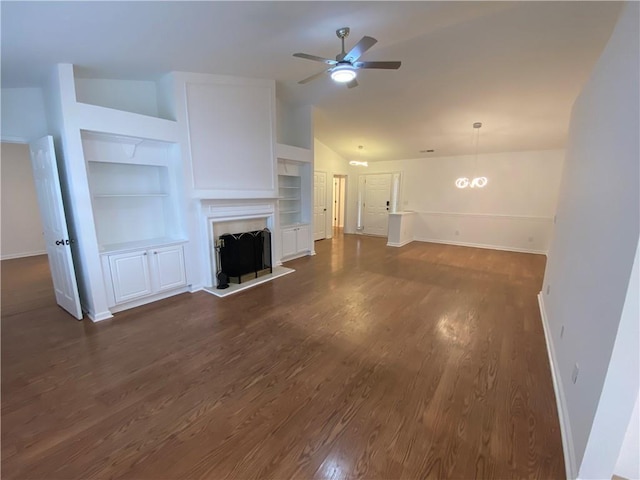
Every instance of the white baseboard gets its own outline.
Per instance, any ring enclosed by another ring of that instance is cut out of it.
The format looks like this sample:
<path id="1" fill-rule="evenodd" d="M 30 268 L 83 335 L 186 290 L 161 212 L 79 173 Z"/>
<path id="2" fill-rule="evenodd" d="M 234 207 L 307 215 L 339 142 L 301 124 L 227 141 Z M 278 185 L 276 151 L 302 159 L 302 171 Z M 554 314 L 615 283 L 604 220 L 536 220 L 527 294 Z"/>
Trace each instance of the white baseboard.
<path id="1" fill-rule="evenodd" d="M 567 479 L 572 480 L 576 479 L 578 474 L 575 459 L 575 453 L 571 429 L 569 422 L 568 413 L 561 376 L 558 370 L 557 358 L 552 340 L 544 303 L 543 292 L 538 293 L 538 300 L 550 365 L 557 406 L 563 449 L 566 474 Z"/>
<path id="2" fill-rule="evenodd" d="M 415 237 L 414 240 L 416 241 L 432 243 L 444 244 L 488 249 L 524 253 L 539 254 L 546 255 L 547 251 L 536 250 L 517 247 L 493 245 L 487 244 L 481 244 L 469 242 L 445 241 L 445 240 L 426 238 L 421 238 Z"/>
<path id="3" fill-rule="evenodd" d="M 25 252 L 13 254 L 0 255 L 0 260 L 5 260 L 21 258 L 29 257 L 33 256 L 44 255 L 47 253 L 45 249 L 41 251 Z"/>
<path id="4" fill-rule="evenodd" d="M 389 242 L 388 241 L 387 246 L 394 247 L 401 247 L 406 245 L 410 243 L 415 240 L 409 240 L 402 242 L 398 243 L 394 242 Z"/>
<path id="5" fill-rule="evenodd" d="M 180 294 L 189 292 L 189 287 L 176 288 L 178 289 L 168 291 L 145 297 L 140 298 L 129 302 L 117 305 L 110 307 L 110 313 L 116 313 L 132 308 L 145 305 L 150 303 L 168 298 L 172 296 Z M 106 317 L 104 318 L 99 319 L 102 320 L 112 317 Z"/>
<path id="6" fill-rule="evenodd" d="M 93 323 L 109 319 L 113 317 L 113 316 L 110 311 L 106 311 L 96 314 L 94 314 L 90 312 L 85 312 L 86 314 Z"/>

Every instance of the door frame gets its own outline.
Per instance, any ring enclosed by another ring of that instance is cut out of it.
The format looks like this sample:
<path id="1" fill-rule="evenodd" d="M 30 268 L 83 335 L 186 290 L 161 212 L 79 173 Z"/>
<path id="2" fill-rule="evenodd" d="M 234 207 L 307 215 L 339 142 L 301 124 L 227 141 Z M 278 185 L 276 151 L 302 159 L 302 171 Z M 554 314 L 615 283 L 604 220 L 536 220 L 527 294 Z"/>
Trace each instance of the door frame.
<path id="1" fill-rule="evenodd" d="M 346 220 L 347 210 L 346 206 L 347 204 L 347 191 L 348 175 L 344 174 L 337 174 L 333 173 L 334 187 L 336 179 L 340 180 L 338 184 L 342 183 L 344 192 L 340 202 L 336 204 L 335 188 L 332 188 L 332 200 L 331 198 L 332 211 L 331 226 L 333 231 L 334 225 L 334 219 L 338 220 L 336 217 L 336 207 L 342 211 L 340 211 L 342 222 L 342 228 L 345 228 L 346 224 Z M 339 220 L 337 226 L 339 227 Z"/>
<path id="2" fill-rule="evenodd" d="M 328 172 L 321 170 L 314 170 L 313 173 L 314 177 L 313 182 L 313 217 L 312 226 L 313 224 L 312 234 L 314 242 L 318 240 L 326 239 L 331 237 L 326 233 L 332 229 L 327 229 L 327 220 L 331 218 L 327 215 L 328 211 L 327 204 L 327 200 L 333 196 L 329 193 L 328 182 Z M 320 174 L 324 175 L 325 181 L 324 209 L 324 220 L 323 231 L 324 235 L 320 238 L 316 239 L 315 236 L 315 231 L 316 227 L 315 220 L 315 174 Z"/>
<path id="3" fill-rule="evenodd" d="M 365 193 L 364 182 L 365 178 L 370 175 L 391 175 L 389 198 L 390 198 L 389 213 L 394 212 L 402 211 L 401 204 L 402 206 L 403 178 L 402 171 L 383 171 L 381 172 L 360 173 L 358 176 L 357 197 L 356 214 L 356 226 L 355 233 L 363 235 L 367 235 L 363 231 L 363 226 L 362 222 L 364 214 L 364 210 L 363 206 Z"/>

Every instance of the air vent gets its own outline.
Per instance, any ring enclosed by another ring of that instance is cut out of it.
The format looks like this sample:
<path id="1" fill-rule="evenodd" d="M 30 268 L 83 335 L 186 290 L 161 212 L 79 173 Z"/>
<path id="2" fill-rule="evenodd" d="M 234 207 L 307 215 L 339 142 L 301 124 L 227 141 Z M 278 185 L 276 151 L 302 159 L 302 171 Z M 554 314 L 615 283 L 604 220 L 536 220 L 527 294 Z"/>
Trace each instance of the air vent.
<path id="1" fill-rule="evenodd" d="M 425 150 L 420 150 L 419 153 L 432 153 L 436 151 L 433 149 L 427 149 Z"/>

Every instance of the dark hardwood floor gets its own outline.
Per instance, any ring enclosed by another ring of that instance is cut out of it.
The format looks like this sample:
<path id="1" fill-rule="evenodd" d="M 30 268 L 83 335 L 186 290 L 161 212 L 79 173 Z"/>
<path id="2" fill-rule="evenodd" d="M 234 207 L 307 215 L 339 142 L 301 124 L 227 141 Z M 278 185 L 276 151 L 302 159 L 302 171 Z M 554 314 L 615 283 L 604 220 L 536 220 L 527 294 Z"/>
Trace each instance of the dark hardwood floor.
<path id="1" fill-rule="evenodd" d="M 4 479 L 76 479 L 99 478 L 169 479 L 276 478 L 459 479 L 564 478 L 563 454 L 551 377 L 536 296 L 541 286 L 545 260 L 543 256 L 413 242 L 402 248 L 385 247 L 385 239 L 349 236 L 316 242 L 317 255 L 288 262 L 297 272 L 221 300 L 204 292 L 182 295 L 117 314 L 114 319 L 96 324 L 75 320 L 55 306 L 45 256 L 2 262 L 2 475 Z"/>

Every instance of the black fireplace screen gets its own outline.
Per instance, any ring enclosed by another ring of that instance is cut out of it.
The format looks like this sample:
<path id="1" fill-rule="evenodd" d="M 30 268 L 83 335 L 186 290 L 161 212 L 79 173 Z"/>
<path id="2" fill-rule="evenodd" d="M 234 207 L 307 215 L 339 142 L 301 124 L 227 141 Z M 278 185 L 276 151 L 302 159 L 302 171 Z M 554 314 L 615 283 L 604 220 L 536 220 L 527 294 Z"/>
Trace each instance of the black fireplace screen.
<path id="1" fill-rule="evenodd" d="M 242 277 L 249 274 L 253 274 L 253 278 L 256 278 L 266 270 L 272 274 L 271 244 L 271 232 L 267 229 L 262 230 L 233 234 L 227 234 L 219 236 L 219 243 L 218 248 L 220 260 L 220 264 L 219 273 L 224 273 L 229 279 L 233 278 L 237 279 L 237 283 L 242 283 Z"/>

